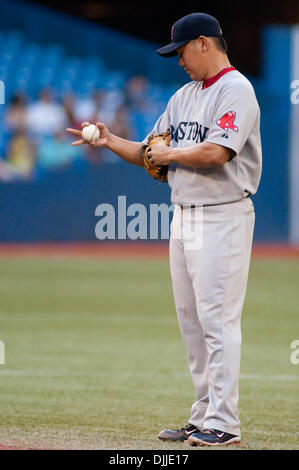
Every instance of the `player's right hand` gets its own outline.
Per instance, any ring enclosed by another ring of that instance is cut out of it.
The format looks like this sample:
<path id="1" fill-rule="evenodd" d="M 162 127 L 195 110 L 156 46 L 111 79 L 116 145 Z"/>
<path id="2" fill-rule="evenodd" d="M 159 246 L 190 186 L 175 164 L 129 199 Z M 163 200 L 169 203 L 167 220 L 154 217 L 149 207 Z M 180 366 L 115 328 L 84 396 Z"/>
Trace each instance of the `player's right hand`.
<path id="1" fill-rule="evenodd" d="M 82 137 L 82 130 L 77 129 L 67 128 L 66 131 L 76 136 L 80 137 L 80 139 L 73 142 L 72 141 L 72 146 L 77 146 L 85 144 L 87 144 L 91 147 L 102 147 L 107 145 L 110 135 L 110 133 L 108 129 L 104 123 L 100 122 L 99 121 L 96 125 L 98 128 L 100 132 L 100 138 L 95 141 L 93 141 L 89 143 L 85 141 Z M 85 127 L 90 125 L 90 123 L 88 122 L 83 122 L 81 125 L 82 129 Z"/>

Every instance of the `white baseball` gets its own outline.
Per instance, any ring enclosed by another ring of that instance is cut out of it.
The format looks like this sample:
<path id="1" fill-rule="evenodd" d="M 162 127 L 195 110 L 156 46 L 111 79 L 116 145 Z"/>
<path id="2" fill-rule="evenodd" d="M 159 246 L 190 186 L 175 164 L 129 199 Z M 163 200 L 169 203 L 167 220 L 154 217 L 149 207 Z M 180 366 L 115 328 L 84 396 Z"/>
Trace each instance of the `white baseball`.
<path id="1" fill-rule="evenodd" d="M 100 137 L 100 132 L 97 126 L 93 124 L 90 124 L 82 129 L 82 138 L 88 143 L 95 141 Z"/>

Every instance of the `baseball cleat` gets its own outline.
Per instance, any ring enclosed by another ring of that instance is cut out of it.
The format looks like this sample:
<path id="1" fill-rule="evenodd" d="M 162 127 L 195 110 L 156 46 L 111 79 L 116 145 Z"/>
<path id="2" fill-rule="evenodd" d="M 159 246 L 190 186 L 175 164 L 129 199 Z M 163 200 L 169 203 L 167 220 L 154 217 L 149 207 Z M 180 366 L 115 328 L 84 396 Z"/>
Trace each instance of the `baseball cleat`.
<path id="1" fill-rule="evenodd" d="M 191 424 L 188 424 L 188 425 L 180 429 L 176 430 L 167 429 L 163 430 L 159 433 L 157 437 L 161 440 L 164 441 L 180 441 L 182 442 L 188 439 L 188 438 L 192 433 L 196 432 L 200 433 L 199 429 L 195 426 Z"/>
<path id="2" fill-rule="evenodd" d="M 227 433 L 214 429 L 205 429 L 201 432 L 195 432 L 191 434 L 188 438 L 188 443 L 192 446 L 208 446 L 240 444 L 240 436 L 238 436 Z"/>

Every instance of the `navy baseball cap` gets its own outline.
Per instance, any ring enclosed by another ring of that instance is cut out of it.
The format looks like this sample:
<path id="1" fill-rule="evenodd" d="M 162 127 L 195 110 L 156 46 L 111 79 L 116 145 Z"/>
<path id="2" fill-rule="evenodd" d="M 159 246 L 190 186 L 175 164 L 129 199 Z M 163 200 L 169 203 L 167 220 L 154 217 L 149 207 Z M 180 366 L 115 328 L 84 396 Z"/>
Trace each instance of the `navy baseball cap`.
<path id="1" fill-rule="evenodd" d="M 218 20 L 212 16 L 204 13 L 193 13 L 179 19 L 172 27 L 171 32 L 171 43 L 157 50 L 158 54 L 164 57 L 170 57 L 176 55 L 176 50 L 191 40 L 197 38 L 202 35 L 208 37 L 222 37 L 222 31 Z"/>

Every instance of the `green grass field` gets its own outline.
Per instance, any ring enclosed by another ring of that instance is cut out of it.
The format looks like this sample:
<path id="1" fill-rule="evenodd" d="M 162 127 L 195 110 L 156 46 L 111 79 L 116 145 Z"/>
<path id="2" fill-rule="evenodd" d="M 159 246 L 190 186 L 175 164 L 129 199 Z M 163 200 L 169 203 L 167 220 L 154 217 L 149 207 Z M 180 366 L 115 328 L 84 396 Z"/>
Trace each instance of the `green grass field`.
<path id="1" fill-rule="evenodd" d="M 191 449 L 186 443 L 164 444 L 155 437 L 163 427 L 180 427 L 186 423 L 191 405 L 195 399 L 187 364 L 187 354 L 179 333 L 173 301 L 167 260 L 134 259 L 130 260 L 41 258 L 17 259 L 0 258 L 0 298 L 1 318 L 0 339 L 5 342 L 6 364 L 0 366 L 1 407 L 0 444 L 27 448 L 60 449 Z M 299 300 L 299 262 L 282 260 L 252 260 L 251 268 L 243 316 L 243 340 L 239 406 L 242 425 L 242 445 L 237 449 L 299 449 L 297 429 L 299 414 L 298 405 L 299 365 L 293 365 L 290 360 L 292 340 L 299 339 L 298 322 Z"/>

